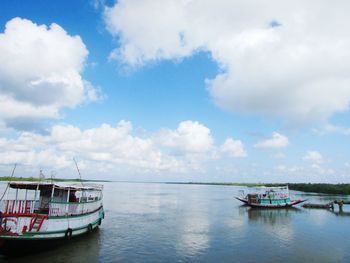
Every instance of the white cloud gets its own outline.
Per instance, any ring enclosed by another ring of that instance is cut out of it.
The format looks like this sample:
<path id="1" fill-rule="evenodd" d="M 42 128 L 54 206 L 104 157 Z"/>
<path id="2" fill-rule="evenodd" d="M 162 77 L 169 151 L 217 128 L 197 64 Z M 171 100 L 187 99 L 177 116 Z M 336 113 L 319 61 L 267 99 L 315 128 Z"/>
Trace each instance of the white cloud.
<path id="1" fill-rule="evenodd" d="M 157 139 L 159 143 L 163 146 L 169 147 L 185 152 L 199 153 L 203 153 L 208 152 L 211 148 L 213 144 L 213 139 L 211 135 L 210 129 L 201 124 L 197 122 L 189 121 L 182 121 L 176 130 L 165 129 L 157 134 Z"/>
<path id="2" fill-rule="evenodd" d="M 269 149 L 273 149 L 284 148 L 288 146 L 289 144 L 289 142 L 288 137 L 285 136 L 276 132 L 275 131 L 272 135 L 272 137 L 259 142 L 253 146 L 256 148 Z"/>
<path id="3" fill-rule="evenodd" d="M 350 135 L 350 128 L 342 127 L 343 126 L 338 126 L 330 124 L 328 124 L 320 130 L 316 130 L 317 133 L 321 135 L 323 135 L 329 133 L 334 133 L 346 135 Z"/>
<path id="4" fill-rule="evenodd" d="M 198 122 L 188 121 L 180 122 L 176 130 L 164 129 L 155 133 L 142 136 L 135 136 L 131 122 L 121 121 L 114 127 L 104 123 L 99 127 L 83 130 L 71 125 L 55 125 L 48 134 L 44 135 L 31 132 L 23 132 L 16 138 L 12 139 L 0 138 L 0 165 L 6 165 L 16 163 L 24 165 L 61 169 L 72 167 L 72 157 L 78 157 L 86 170 L 95 172 L 99 169 L 106 171 L 113 171 L 123 169 L 129 173 L 138 173 L 167 171 L 177 173 L 187 173 L 191 171 L 201 171 L 205 165 L 205 161 L 211 160 L 215 149 L 209 129 Z"/>
<path id="5" fill-rule="evenodd" d="M 104 14 L 107 28 L 112 35 L 118 38 L 120 46 L 111 53 L 110 58 L 115 58 L 130 66 L 141 66 L 149 62 L 167 59 L 182 59 L 200 51 L 209 51 L 221 69 L 220 73 L 213 79 L 207 81 L 208 88 L 217 105 L 227 110 L 272 117 L 280 117 L 287 121 L 306 123 L 324 120 L 336 112 L 347 111 L 350 100 L 350 49 L 350 39 L 347 26 L 350 22 L 347 11 L 350 7 L 349 1 L 339 1 L 336 5 L 327 1 L 285 1 L 271 0 L 268 4 L 257 0 L 252 2 L 219 0 L 220 1 L 200 0 L 155 0 L 133 1 L 120 0 L 112 8 L 106 8 Z"/>
<path id="6" fill-rule="evenodd" d="M 309 161 L 314 164 L 317 165 L 321 164 L 322 162 L 323 164 L 324 159 L 322 155 L 319 152 L 315 151 L 309 151 L 304 155 L 303 159 L 307 161 Z"/>
<path id="7" fill-rule="evenodd" d="M 339 170 L 336 172 L 333 168 L 329 167 L 327 167 L 327 163 L 324 157 L 317 151 L 309 151 L 304 155 L 303 160 L 310 162 L 310 166 L 309 173 L 310 175 L 319 176 L 325 176 L 323 175 L 332 176 L 334 180 L 334 176 L 338 177 L 338 180 L 342 181 L 345 179 L 339 179 L 342 177 Z M 322 177 L 319 177 L 318 180 L 323 180 Z"/>
<path id="8" fill-rule="evenodd" d="M 316 172 L 321 175 L 334 175 L 335 173 L 336 172 L 332 169 L 330 168 L 326 169 L 328 168 L 323 168 L 322 166 L 317 163 L 313 163 L 311 166 L 311 168 L 312 168 L 314 172 Z"/>
<path id="9" fill-rule="evenodd" d="M 226 153 L 233 157 L 246 157 L 247 155 L 246 151 L 245 151 L 243 143 L 239 140 L 235 140 L 231 138 L 227 138 L 224 143 L 221 147 L 221 151 L 224 153 Z"/>
<path id="10" fill-rule="evenodd" d="M 80 103 L 87 100 L 96 100 L 98 97 L 95 90 L 89 82 L 82 79 L 81 75 L 88 52 L 84 44 L 79 36 L 71 36 L 61 27 L 54 23 L 48 27 L 45 25 L 38 25 L 27 19 L 15 18 L 6 23 L 5 30 L 0 36 L 0 113 L 0 119 L 4 122 L 8 122 L 17 118 L 30 118 L 34 119 L 47 118 L 57 118 L 62 107 L 74 107 Z"/>
<path id="11" fill-rule="evenodd" d="M 284 153 L 280 152 L 277 153 L 272 156 L 277 159 L 282 159 L 286 158 L 286 155 Z"/>
<path id="12" fill-rule="evenodd" d="M 282 173 L 293 175 L 300 174 L 304 169 L 303 167 L 293 166 L 289 167 L 285 165 L 278 165 L 275 167 L 275 171 L 276 170 L 280 172 L 284 172 Z"/>

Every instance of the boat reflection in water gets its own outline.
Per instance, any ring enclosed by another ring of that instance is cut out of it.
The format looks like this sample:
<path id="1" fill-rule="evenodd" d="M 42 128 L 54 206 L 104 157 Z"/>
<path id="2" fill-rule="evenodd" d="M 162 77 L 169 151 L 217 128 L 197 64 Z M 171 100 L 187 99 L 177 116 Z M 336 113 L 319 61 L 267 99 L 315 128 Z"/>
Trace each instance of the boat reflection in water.
<path id="1" fill-rule="evenodd" d="M 284 209 L 259 209 L 249 208 L 247 211 L 249 220 L 254 221 L 265 224 L 273 225 L 277 224 L 281 224 L 290 223 L 292 214 L 296 213 L 300 213 L 303 211 L 299 208 L 292 207 L 294 208 Z"/>
<path id="2" fill-rule="evenodd" d="M 258 229 L 263 230 L 268 235 L 269 235 L 277 240 L 284 242 L 291 242 L 294 238 L 294 229 L 293 218 L 297 213 L 301 213 L 304 211 L 298 208 L 280 209 L 259 209 L 249 208 L 247 211 L 248 217 L 250 224 L 254 224 L 263 225 L 263 227 Z"/>
<path id="3" fill-rule="evenodd" d="M 101 261 L 101 244 L 103 233 L 103 229 L 97 229 L 88 235 L 79 236 L 69 241 L 69 245 L 66 244 L 66 242 L 57 240 L 57 242 L 45 242 L 43 247 L 36 246 L 32 246 L 30 251 L 24 248 L 18 249 L 17 253 L 13 253 L 0 256 L 0 262 L 4 262 L 29 263 L 27 262 L 45 263 L 49 262 L 48 259 L 54 257 L 55 261 L 52 262 L 97 262 Z"/>

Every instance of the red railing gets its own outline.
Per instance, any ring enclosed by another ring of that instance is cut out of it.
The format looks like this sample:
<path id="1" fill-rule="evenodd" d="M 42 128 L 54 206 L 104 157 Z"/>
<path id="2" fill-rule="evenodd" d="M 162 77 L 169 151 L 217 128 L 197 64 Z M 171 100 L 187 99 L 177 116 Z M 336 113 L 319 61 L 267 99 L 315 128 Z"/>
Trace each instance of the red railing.
<path id="1" fill-rule="evenodd" d="M 0 201 L 0 211 L 4 214 L 24 214 L 33 213 L 34 209 L 38 208 L 39 201 L 31 200 L 4 200 Z"/>

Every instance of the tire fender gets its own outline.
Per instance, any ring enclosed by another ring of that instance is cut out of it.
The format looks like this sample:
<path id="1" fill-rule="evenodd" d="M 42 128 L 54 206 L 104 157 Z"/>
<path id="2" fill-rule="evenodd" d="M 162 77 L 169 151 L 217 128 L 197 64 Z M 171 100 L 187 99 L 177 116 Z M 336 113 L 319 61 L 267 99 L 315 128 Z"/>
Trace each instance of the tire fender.
<path id="1" fill-rule="evenodd" d="M 92 224 L 89 224 L 87 230 L 88 228 L 88 232 L 91 233 L 93 230 Z"/>
<path id="2" fill-rule="evenodd" d="M 65 238 L 66 240 L 70 240 L 72 237 L 72 229 L 70 228 L 68 228 L 65 233 Z"/>

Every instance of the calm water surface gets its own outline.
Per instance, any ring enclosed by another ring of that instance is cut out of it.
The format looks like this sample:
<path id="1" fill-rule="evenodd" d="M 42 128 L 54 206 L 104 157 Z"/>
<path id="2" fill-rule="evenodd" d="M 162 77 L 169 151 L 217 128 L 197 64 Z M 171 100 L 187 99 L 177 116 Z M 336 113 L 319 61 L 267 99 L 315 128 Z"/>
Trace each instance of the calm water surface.
<path id="1" fill-rule="evenodd" d="M 142 262 L 333 262 L 350 262 L 350 208 L 341 214 L 323 210 L 309 210 L 301 208 L 273 210 L 256 210 L 243 206 L 233 198 L 242 187 L 193 185 L 150 184 L 132 183 L 105 183 L 104 204 L 106 217 L 99 230 L 91 234 L 49 251 L 13 258 L 0 258 L 0 262 Z M 293 192 L 295 198 L 306 198 L 314 202 L 325 202 L 336 198 L 333 196 L 309 195 L 298 192 Z"/>

